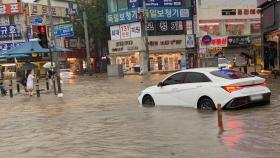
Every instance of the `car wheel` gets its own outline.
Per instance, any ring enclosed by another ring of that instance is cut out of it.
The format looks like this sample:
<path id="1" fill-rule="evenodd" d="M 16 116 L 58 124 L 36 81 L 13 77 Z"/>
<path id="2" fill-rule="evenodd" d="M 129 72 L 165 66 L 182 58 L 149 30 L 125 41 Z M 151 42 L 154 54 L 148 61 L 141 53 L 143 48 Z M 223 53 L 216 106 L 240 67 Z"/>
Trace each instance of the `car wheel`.
<path id="1" fill-rule="evenodd" d="M 152 97 L 153 96 L 147 95 L 145 97 L 144 95 L 143 102 L 142 103 L 144 107 L 154 107 L 155 105 L 154 101 Z"/>
<path id="2" fill-rule="evenodd" d="M 209 98 L 205 97 L 203 98 L 201 98 L 198 103 L 198 109 L 203 110 L 215 110 L 216 109 L 215 106 L 214 102 Z"/>

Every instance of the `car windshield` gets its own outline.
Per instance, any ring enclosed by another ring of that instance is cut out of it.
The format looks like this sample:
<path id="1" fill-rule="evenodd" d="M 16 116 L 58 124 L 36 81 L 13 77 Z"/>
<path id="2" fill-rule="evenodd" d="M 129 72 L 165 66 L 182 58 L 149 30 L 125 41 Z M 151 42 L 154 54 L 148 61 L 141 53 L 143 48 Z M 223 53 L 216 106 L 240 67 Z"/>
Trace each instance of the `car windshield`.
<path id="1" fill-rule="evenodd" d="M 249 78 L 254 76 L 245 73 L 232 70 L 216 70 L 218 71 L 214 71 L 210 72 L 212 75 L 223 78 L 228 79 L 234 79 Z"/>

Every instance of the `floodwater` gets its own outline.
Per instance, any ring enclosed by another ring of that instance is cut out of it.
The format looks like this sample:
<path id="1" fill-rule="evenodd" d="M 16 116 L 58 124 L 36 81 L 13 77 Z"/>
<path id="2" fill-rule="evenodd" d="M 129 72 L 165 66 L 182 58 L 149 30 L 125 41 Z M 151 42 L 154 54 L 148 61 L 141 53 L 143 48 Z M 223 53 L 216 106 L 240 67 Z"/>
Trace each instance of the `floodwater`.
<path id="1" fill-rule="evenodd" d="M 75 80 L 63 81 L 64 98 L 58 98 L 51 94 L 42 94 L 40 98 L 19 94 L 12 99 L 8 97 L 0 97 L 0 157 L 7 158 L 59 157 L 76 158 L 90 157 L 97 158 L 148 158 L 165 158 L 179 157 L 200 158 L 204 157 L 211 158 L 278 158 L 280 153 L 280 81 L 272 80 L 268 82 L 272 90 L 272 104 L 268 106 L 256 107 L 240 110 L 224 111 L 223 115 L 225 131 L 220 134 L 217 125 L 217 112 L 200 112 L 193 108 L 169 107 L 143 108 L 137 102 L 138 93 L 146 87 L 156 83 L 165 76 L 154 75 L 150 77 L 130 76 L 123 78 L 109 78 L 102 75 L 90 77 L 82 76 Z"/>

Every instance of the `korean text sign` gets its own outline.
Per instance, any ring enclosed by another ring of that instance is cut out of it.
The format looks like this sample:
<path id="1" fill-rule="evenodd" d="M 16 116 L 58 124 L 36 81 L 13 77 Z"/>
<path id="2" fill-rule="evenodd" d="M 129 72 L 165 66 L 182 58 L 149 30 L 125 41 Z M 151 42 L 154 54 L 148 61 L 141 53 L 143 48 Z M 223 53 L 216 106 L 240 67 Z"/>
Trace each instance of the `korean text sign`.
<path id="1" fill-rule="evenodd" d="M 147 19 L 150 20 L 185 20 L 190 19 L 189 9 L 184 8 L 180 7 L 167 7 L 163 8 L 160 7 L 156 8 L 148 8 L 146 14 Z M 107 13 L 106 16 L 106 21 L 108 26 L 111 26 L 120 24 L 124 24 L 133 22 L 138 21 L 138 13 L 141 11 L 136 8 L 134 9 L 128 9 L 128 10 L 111 13 Z"/>
<path id="2" fill-rule="evenodd" d="M 10 38 L 15 37 L 13 38 L 20 37 L 21 37 L 21 33 L 20 30 L 15 26 L 17 25 L 8 25 L 6 26 L 0 26 L 0 39 L 6 38 Z"/>
<path id="3" fill-rule="evenodd" d="M 7 14 L 13 14 L 22 13 L 22 7 L 21 3 L 11 3 L 7 4 L 0 4 L 0 15 Z"/>

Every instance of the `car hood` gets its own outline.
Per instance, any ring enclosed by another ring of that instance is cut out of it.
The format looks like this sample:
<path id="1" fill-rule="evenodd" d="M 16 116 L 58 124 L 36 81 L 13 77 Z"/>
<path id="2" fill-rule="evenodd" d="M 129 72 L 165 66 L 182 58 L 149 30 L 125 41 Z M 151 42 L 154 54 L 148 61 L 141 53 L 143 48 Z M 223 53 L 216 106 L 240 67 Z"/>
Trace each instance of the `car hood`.
<path id="1" fill-rule="evenodd" d="M 149 87 L 143 90 L 142 92 L 148 93 L 152 91 L 157 88 L 159 87 L 155 86 L 152 86 L 150 87 Z"/>

